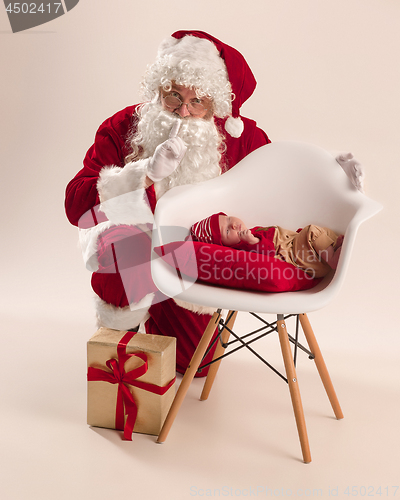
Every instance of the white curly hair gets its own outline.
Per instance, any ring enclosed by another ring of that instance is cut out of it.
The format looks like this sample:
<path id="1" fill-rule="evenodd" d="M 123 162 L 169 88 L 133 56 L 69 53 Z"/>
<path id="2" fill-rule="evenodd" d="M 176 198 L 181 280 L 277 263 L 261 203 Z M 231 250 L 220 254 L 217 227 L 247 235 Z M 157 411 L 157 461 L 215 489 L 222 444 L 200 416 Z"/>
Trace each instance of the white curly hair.
<path id="1" fill-rule="evenodd" d="M 156 60 L 153 64 L 149 66 L 142 83 L 142 93 L 145 100 L 156 102 L 159 97 L 160 87 L 167 91 L 171 90 L 172 82 L 195 90 L 198 97 L 208 97 L 212 99 L 214 115 L 224 119 L 232 113 L 232 99 L 234 98 L 225 63 L 214 44 L 208 40 L 189 35 L 179 39 L 170 36 L 162 42 L 159 48 Z"/>

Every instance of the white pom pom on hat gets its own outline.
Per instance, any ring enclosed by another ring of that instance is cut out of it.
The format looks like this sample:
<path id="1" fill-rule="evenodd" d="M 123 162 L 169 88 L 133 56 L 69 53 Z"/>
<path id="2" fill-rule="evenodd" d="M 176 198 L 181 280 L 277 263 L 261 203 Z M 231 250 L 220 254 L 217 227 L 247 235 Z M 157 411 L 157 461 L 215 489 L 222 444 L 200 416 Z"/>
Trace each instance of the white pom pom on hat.
<path id="1" fill-rule="evenodd" d="M 210 35 L 202 31 L 178 31 L 172 34 L 172 37 L 179 40 L 188 37 L 193 37 L 207 40 L 213 43 L 225 65 L 231 89 L 230 104 L 228 108 L 220 106 L 220 109 L 227 110 L 222 113 L 221 119 L 227 117 L 225 124 L 225 129 L 231 136 L 236 138 L 240 137 L 244 129 L 244 125 L 240 117 L 240 108 L 245 101 L 251 96 L 255 89 L 256 85 L 256 80 L 251 70 L 246 61 L 240 52 Z M 210 56 L 210 62 L 211 67 L 215 66 L 214 56 Z M 215 101 L 216 106 L 218 109 L 218 98 L 212 96 Z M 206 65 L 208 62 L 203 59 L 202 63 Z"/>
<path id="2" fill-rule="evenodd" d="M 244 126 L 243 122 L 240 117 L 234 118 L 231 116 L 229 117 L 228 117 L 225 123 L 225 128 L 226 130 L 229 134 L 230 135 L 235 138 L 239 138 L 243 132 L 244 128 Z"/>

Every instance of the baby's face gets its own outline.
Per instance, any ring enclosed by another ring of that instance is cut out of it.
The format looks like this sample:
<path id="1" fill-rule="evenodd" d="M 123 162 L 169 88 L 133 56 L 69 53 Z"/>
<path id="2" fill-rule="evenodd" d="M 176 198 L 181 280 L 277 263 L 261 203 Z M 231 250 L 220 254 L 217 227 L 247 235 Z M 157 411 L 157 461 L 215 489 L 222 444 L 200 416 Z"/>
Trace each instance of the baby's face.
<path id="1" fill-rule="evenodd" d="M 236 217 L 231 216 L 227 216 L 219 215 L 219 226 L 221 234 L 221 240 L 223 245 L 227 246 L 231 246 L 237 244 L 241 241 L 240 233 L 247 229 L 243 221 Z"/>

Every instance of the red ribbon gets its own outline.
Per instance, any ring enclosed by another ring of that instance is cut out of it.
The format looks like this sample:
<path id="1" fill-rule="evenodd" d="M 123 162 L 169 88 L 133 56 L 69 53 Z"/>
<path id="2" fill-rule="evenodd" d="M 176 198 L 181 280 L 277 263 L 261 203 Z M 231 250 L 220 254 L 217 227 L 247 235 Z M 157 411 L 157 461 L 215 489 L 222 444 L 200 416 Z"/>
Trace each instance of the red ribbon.
<path id="1" fill-rule="evenodd" d="M 118 344 L 117 349 L 117 359 L 109 359 L 105 364 L 112 372 L 92 367 L 88 367 L 87 381 L 105 381 L 114 384 L 118 384 L 118 389 L 115 422 L 115 429 L 124 430 L 124 438 L 127 440 L 132 440 L 132 434 L 137 415 L 137 405 L 130 390 L 127 385 L 134 386 L 159 395 L 164 395 L 175 382 L 176 376 L 165 386 L 161 387 L 156 385 L 136 380 L 147 372 L 148 368 L 147 355 L 139 352 L 138 353 L 126 354 L 126 348 L 128 343 L 137 332 L 128 331 L 122 338 Z M 126 361 L 133 356 L 140 358 L 144 362 L 140 366 L 126 373 L 124 366 Z M 124 426 L 124 415 L 128 415 Z"/>

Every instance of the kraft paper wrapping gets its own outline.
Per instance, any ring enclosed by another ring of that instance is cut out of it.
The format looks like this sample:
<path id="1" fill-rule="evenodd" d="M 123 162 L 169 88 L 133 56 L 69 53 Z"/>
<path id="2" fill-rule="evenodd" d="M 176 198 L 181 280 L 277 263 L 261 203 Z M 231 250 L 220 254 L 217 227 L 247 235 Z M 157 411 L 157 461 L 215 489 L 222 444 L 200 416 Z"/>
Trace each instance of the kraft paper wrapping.
<path id="1" fill-rule="evenodd" d="M 171 337 L 136 333 L 126 346 L 126 354 L 141 352 L 146 354 L 149 368 L 147 372 L 136 380 L 141 381 L 164 387 L 175 377 L 176 363 L 176 339 Z M 158 435 L 174 398 L 175 394 L 175 384 L 173 384 L 164 395 L 158 395 L 140 388 L 127 385 L 134 398 L 138 409 L 137 416 L 133 431 L 139 433 Z M 118 385 L 103 381 L 88 381 L 88 390 L 87 423 L 93 426 L 115 429 L 115 422 Z M 88 367 L 98 368 L 110 372 L 112 371 L 105 365 L 108 359 L 117 359 L 117 346 L 126 332 L 104 328 L 100 328 L 87 343 L 87 353 Z M 124 364 L 125 372 L 136 369 L 142 362 L 139 358 L 131 357 Z"/>

